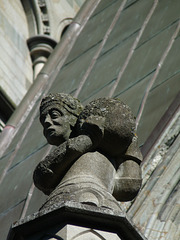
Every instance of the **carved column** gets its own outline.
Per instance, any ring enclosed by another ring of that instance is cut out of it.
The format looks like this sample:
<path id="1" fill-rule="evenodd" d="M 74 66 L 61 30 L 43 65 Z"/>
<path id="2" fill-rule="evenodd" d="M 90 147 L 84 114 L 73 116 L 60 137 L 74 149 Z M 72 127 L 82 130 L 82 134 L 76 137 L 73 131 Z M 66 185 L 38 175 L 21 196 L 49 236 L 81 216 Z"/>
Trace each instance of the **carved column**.
<path id="1" fill-rule="evenodd" d="M 27 42 L 29 48 L 33 66 L 34 74 L 34 78 L 35 80 L 38 74 L 41 70 L 46 62 L 49 56 L 52 52 L 54 48 L 56 45 L 56 41 L 49 37 L 44 35 L 38 35 L 28 39 Z"/>

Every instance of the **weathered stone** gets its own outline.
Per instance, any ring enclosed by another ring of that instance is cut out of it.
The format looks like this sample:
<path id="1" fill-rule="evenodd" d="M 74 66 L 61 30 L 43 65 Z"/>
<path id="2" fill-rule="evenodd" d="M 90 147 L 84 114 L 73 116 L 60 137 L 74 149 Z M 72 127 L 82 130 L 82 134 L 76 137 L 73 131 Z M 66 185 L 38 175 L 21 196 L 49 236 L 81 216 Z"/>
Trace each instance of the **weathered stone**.
<path id="1" fill-rule="evenodd" d="M 64 203 L 51 205 L 51 209 L 44 209 L 29 216 L 13 224 L 9 233 L 8 240 L 16 240 L 23 239 L 21 240 L 64 239 L 76 239 L 81 240 L 90 239 L 94 240 L 99 239 L 108 239 L 117 240 L 121 239 L 130 240 L 146 240 L 141 234 L 135 227 L 128 218 L 125 214 L 118 213 L 109 209 L 104 209 L 93 206 L 84 205 L 84 204 L 69 202 Z"/>
<path id="2" fill-rule="evenodd" d="M 49 209 L 55 203 L 62 203 L 68 201 L 79 202 L 85 204 L 116 210 L 122 212 L 121 208 L 118 201 L 128 201 L 133 199 L 137 194 L 141 185 L 141 173 L 139 165 L 143 158 L 137 145 L 137 137 L 135 134 L 135 120 L 129 107 L 118 99 L 111 99 L 101 98 L 93 101 L 86 105 L 84 109 L 79 101 L 67 94 L 51 94 L 42 100 L 40 108 L 40 121 L 44 128 L 44 135 L 49 143 L 58 147 L 53 151 L 42 161 L 37 166 L 34 173 L 34 182 L 37 187 L 49 196 L 41 209 Z"/>

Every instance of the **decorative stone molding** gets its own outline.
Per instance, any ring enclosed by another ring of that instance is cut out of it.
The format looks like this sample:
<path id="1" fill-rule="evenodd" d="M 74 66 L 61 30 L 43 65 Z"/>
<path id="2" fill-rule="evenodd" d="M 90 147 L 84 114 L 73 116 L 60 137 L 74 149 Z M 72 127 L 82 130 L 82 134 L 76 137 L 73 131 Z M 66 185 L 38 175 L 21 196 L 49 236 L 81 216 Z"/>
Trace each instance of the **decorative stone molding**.
<path id="1" fill-rule="evenodd" d="M 48 8 L 45 0 L 33 0 L 31 1 L 21 0 L 23 6 L 27 19 L 29 31 L 29 36 L 33 36 L 37 34 L 41 34 L 50 35 L 50 23 L 48 11 Z"/>
<path id="2" fill-rule="evenodd" d="M 43 35 L 38 35 L 28 39 L 27 42 L 29 48 L 32 61 L 33 65 L 34 73 L 34 79 L 35 79 L 42 68 L 47 60 L 49 56 L 52 52 L 55 46 L 56 46 L 56 42 L 51 38 L 47 36 Z"/>
<path id="3" fill-rule="evenodd" d="M 38 0 L 38 4 L 40 11 L 41 15 L 41 19 L 43 28 L 42 27 L 43 33 L 43 34 L 50 35 L 50 23 L 48 14 L 48 10 L 46 2 L 46 0 Z"/>

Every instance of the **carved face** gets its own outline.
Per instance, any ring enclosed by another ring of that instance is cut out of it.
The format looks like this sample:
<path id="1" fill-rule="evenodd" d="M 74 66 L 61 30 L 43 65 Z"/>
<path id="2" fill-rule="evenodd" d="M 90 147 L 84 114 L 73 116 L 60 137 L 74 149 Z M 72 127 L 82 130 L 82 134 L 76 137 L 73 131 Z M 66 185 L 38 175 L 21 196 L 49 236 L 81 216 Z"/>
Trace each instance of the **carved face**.
<path id="1" fill-rule="evenodd" d="M 49 144 L 58 146 L 59 145 L 68 139 L 71 133 L 71 129 L 69 121 L 70 115 L 63 107 L 61 111 L 59 110 L 51 108 L 46 114 L 47 115 L 41 115 L 40 120 L 41 123 L 44 129 L 43 132 Z"/>

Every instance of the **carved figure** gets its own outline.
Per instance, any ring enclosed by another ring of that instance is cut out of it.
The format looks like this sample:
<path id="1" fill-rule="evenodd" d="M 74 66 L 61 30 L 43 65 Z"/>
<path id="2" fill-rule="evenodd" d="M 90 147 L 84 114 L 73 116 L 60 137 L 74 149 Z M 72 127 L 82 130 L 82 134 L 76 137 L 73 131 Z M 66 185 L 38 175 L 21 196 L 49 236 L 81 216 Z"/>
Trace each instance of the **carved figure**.
<path id="1" fill-rule="evenodd" d="M 134 117 L 129 107 L 118 99 L 113 99 L 101 98 L 93 101 L 86 105 L 84 109 L 80 101 L 67 94 L 59 93 L 57 94 L 51 94 L 43 99 L 40 108 L 40 121 L 44 129 L 44 134 L 49 144 L 57 146 L 46 158 L 39 163 L 34 172 L 34 183 L 39 189 L 49 196 L 42 208 L 46 208 L 57 202 L 64 201 L 74 201 L 117 210 L 121 210 L 118 201 L 130 201 L 136 196 L 141 186 L 141 174 L 140 165 L 142 156 L 137 144 L 137 137 L 135 133 L 135 122 Z"/>

